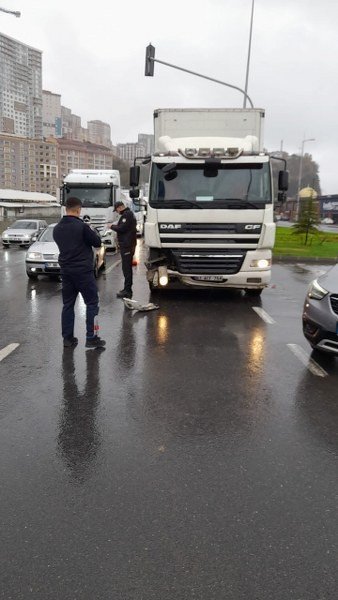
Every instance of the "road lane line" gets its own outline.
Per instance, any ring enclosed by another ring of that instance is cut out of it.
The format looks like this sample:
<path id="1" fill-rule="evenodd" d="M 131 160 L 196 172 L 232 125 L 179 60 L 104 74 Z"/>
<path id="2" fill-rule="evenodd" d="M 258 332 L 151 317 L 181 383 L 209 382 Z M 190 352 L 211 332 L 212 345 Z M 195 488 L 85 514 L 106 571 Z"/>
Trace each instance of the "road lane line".
<path id="1" fill-rule="evenodd" d="M 260 318 L 266 322 L 266 323 L 273 324 L 275 323 L 275 320 L 263 309 L 259 307 L 252 307 L 254 311 L 258 314 Z"/>
<path id="2" fill-rule="evenodd" d="M 0 351 L 0 362 L 3 360 L 17 348 L 20 344 L 18 343 L 13 343 L 6 346 L 6 347 L 1 350 Z"/>
<path id="3" fill-rule="evenodd" d="M 307 354 L 303 348 L 296 344 L 286 344 L 289 348 L 300 361 L 315 375 L 321 377 L 326 377 L 328 374 L 318 363 Z"/>
<path id="4" fill-rule="evenodd" d="M 116 267 L 121 264 L 121 260 L 118 260 L 118 261 L 109 267 L 104 270 L 105 274 L 109 273 L 112 270 Z"/>

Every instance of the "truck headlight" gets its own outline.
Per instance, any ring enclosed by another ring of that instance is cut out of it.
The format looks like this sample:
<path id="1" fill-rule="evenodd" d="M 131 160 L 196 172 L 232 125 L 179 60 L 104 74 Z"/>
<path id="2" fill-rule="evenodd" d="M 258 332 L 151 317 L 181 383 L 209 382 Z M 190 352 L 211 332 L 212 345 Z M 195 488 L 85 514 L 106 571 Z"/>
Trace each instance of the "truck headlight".
<path id="1" fill-rule="evenodd" d="M 271 259 L 255 259 L 251 261 L 250 266 L 251 267 L 259 268 L 261 269 L 265 269 L 271 266 Z"/>
<path id="2" fill-rule="evenodd" d="M 320 300 L 324 298 L 328 293 L 328 291 L 319 284 L 317 280 L 314 280 L 310 285 L 308 292 L 308 296 L 313 299 Z"/>
<path id="3" fill-rule="evenodd" d="M 166 266 L 160 266 L 158 269 L 159 282 L 160 286 L 164 286 L 163 287 L 167 285 L 169 280 Z"/>
<path id="4" fill-rule="evenodd" d="M 27 259 L 41 259 L 43 258 L 41 253 L 37 252 L 28 252 L 26 256 Z"/>

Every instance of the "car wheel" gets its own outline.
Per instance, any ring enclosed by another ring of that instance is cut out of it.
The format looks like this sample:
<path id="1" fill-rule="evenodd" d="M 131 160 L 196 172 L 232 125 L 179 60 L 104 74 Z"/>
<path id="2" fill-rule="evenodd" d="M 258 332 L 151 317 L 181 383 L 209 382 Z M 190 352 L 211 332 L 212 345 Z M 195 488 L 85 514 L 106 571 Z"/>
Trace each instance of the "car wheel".
<path id="1" fill-rule="evenodd" d="M 34 273 L 27 271 L 26 271 L 28 278 L 32 280 L 36 280 L 38 279 L 38 275 Z"/>
<path id="2" fill-rule="evenodd" d="M 246 295 L 253 297 L 259 297 L 262 293 L 263 289 L 246 289 L 245 291 Z"/>

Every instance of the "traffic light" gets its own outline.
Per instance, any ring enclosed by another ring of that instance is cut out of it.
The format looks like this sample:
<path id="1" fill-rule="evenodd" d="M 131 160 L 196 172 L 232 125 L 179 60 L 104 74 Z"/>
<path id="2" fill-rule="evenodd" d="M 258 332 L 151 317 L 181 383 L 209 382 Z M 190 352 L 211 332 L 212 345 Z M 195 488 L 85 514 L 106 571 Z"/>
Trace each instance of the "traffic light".
<path id="1" fill-rule="evenodd" d="M 145 66 L 145 76 L 153 76 L 154 74 L 154 65 L 155 51 L 155 47 L 150 44 L 149 44 L 146 49 Z"/>

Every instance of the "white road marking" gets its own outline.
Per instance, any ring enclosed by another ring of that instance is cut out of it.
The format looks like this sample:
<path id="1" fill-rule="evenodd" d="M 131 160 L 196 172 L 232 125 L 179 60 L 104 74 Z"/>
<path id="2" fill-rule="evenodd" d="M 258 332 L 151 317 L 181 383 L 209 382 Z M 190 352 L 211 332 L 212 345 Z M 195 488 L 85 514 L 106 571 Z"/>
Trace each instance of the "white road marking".
<path id="1" fill-rule="evenodd" d="M 113 264 L 104 271 L 106 274 L 113 270 L 116 267 L 120 264 L 121 264 L 121 260 L 119 260 Z"/>
<path id="2" fill-rule="evenodd" d="M 20 344 L 18 343 L 13 343 L 11 344 L 10 344 L 1 350 L 0 351 L 0 362 L 3 360 L 17 348 Z"/>
<path id="3" fill-rule="evenodd" d="M 296 344 L 286 344 L 289 348 L 300 361 L 315 375 L 321 377 L 326 377 L 328 374 L 317 362 L 308 355 L 302 347 Z"/>
<path id="4" fill-rule="evenodd" d="M 259 315 L 261 319 L 265 321 L 266 323 L 273 324 L 275 323 L 275 320 L 263 309 L 259 307 L 252 307 L 255 312 Z"/>

